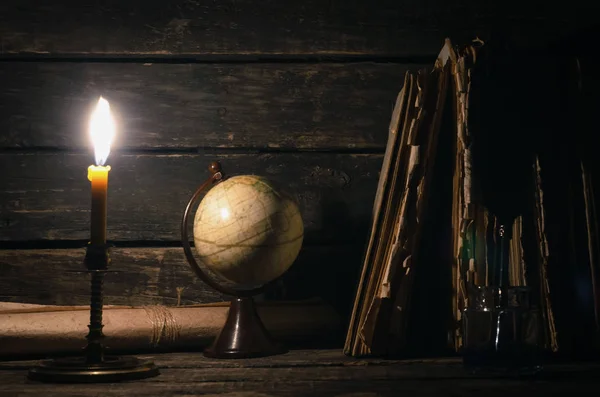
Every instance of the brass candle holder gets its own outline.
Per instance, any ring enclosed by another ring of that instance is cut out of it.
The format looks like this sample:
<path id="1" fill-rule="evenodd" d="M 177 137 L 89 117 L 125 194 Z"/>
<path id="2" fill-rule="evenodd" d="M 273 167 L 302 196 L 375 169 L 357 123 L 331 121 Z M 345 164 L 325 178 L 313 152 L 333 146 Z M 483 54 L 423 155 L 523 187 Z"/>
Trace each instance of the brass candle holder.
<path id="1" fill-rule="evenodd" d="M 91 277 L 91 295 L 89 332 L 86 337 L 87 345 L 84 349 L 84 355 L 79 357 L 70 357 L 43 361 L 37 366 L 31 369 L 28 374 L 29 379 L 37 381 L 55 383 L 94 383 L 144 379 L 158 375 L 159 371 L 152 361 L 140 360 L 134 357 L 110 356 L 105 354 L 105 347 L 102 342 L 104 337 L 102 320 L 103 310 L 103 286 L 104 276 L 108 271 L 110 261 L 108 245 L 88 245 L 84 262 Z"/>

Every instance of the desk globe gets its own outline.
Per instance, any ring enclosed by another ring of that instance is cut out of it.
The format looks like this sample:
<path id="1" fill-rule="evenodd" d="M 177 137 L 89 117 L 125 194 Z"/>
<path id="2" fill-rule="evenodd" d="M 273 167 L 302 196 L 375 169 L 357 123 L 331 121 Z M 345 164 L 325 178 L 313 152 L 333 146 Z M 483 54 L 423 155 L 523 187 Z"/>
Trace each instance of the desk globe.
<path id="1" fill-rule="evenodd" d="M 289 196 L 277 190 L 268 179 L 255 175 L 241 175 L 224 178 L 220 164 L 214 161 L 209 167 L 212 176 L 200 186 L 190 200 L 186 208 L 182 222 L 182 241 L 187 260 L 194 271 L 202 280 L 222 293 L 234 296 L 225 325 L 211 347 L 204 351 L 206 356 L 220 358 L 243 358 L 265 356 L 285 352 L 284 348 L 273 341 L 257 314 L 252 297 L 262 292 L 282 276 L 292 265 L 299 253 L 303 242 L 304 226 L 298 206 Z M 193 224 L 194 246 L 200 262 L 222 280 L 217 282 L 215 277 L 211 277 L 198 265 L 190 248 L 187 233 L 190 209 L 209 185 L 214 185 L 203 197 L 196 211 Z"/>

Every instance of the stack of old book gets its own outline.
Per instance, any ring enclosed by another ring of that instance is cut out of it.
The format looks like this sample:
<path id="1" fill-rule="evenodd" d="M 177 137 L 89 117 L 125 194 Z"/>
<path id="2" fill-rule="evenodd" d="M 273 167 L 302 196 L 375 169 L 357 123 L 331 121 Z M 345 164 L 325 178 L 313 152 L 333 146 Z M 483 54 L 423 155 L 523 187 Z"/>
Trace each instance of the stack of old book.
<path id="1" fill-rule="evenodd" d="M 452 63 L 456 63 L 455 54 L 451 44 L 448 40 L 432 69 L 406 73 L 403 86 L 397 98 L 389 130 L 389 135 L 374 206 L 371 230 L 345 348 L 346 353 L 355 356 L 399 350 L 405 342 L 409 302 L 413 281 L 414 267 L 419 265 L 419 246 L 423 242 L 421 225 L 431 192 L 431 176 L 438 148 L 438 137 L 449 90 Z"/>
<path id="2" fill-rule="evenodd" d="M 387 145 L 372 215 L 370 234 L 365 250 L 363 266 L 348 330 L 344 351 L 350 356 L 415 354 L 415 340 L 421 339 L 421 353 L 430 344 L 439 342 L 448 353 L 461 348 L 461 320 L 470 287 L 481 285 L 530 286 L 543 320 L 542 339 L 547 350 L 554 352 L 584 345 L 600 347 L 600 300 L 597 225 L 597 216 L 589 165 L 572 155 L 562 164 L 573 169 L 568 172 L 548 160 L 565 150 L 559 144 L 550 149 L 542 145 L 527 145 L 524 130 L 535 128 L 540 115 L 528 115 L 518 101 L 529 101 L 527 85 L 539 81 L 541 86 L 562 81 L 558 76 L 525 76 L 518 65 L 513 76 L 501 68 L 502 62 L 483 62 L 496 65 L 496 76 L 480 65 L 487 46 L 478 39 L 459 49 L 447 39 L 433 67 L 407 73 L 392 114 Z M 569 216 L 575 201 L 579 203 L 580 218 Z M 503 75 L 514 87 L 505 87 L 493 78 Z M 591 331 L 573 332 L 578 325 Z M 503 100 L 502 94 L 514 99 L 497 104 Z M 498 257 L 505 267 L 498 272 Z M 545 143 L 549 136 L 534 138 Z M 533 120 L 530 125 L 524 125 L 527 116 Z M 543 111 L 544 104 L 538 102 L 537 107 Z"/>

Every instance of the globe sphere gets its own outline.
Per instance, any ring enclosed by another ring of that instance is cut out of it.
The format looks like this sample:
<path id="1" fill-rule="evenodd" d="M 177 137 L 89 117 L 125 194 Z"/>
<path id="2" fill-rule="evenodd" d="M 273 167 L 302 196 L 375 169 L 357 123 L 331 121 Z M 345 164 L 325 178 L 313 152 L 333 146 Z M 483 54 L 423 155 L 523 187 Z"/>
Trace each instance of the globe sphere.
<path id="1" fill-rule="evenodd" d="M 289 196 L 277 191 L 267 179 L 253 175 L 243 175 L 228 178 L 211 188 L 199 204 L 194 220 L 194 241 L 196 251 L 204 265 L 227 280 L 237 284 L 250 285 L 262 285 L 279 277 L 293 264 L 302 246 L 304 231 L 303 223 L 298 206 Z"/>

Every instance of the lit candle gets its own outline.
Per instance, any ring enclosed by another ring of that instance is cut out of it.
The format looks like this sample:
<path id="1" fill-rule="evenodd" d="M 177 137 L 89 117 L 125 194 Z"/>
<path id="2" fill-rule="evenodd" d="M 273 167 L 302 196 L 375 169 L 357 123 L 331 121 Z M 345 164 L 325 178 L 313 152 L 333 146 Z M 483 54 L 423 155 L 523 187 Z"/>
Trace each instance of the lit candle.
<path id="1" fill-rule="evenodd" d="M 91 183 L 92 198 L 91 209 L 91 239 L 90 241 L 92 245 L 104 245 L 106 242 L 107 216 L 107 197 L 108 173 L 110 170 L 110 166 L 105 166 L 106 161 L 110 152 L 110 146 L 115 133 L 115 127 L 113 119 L 110 112 L 110 104 L 101 96 L 90 120 L 89 130 L 95 153 L 95 165 L 91 165 L 88 169 L 88 178 Z"/>

